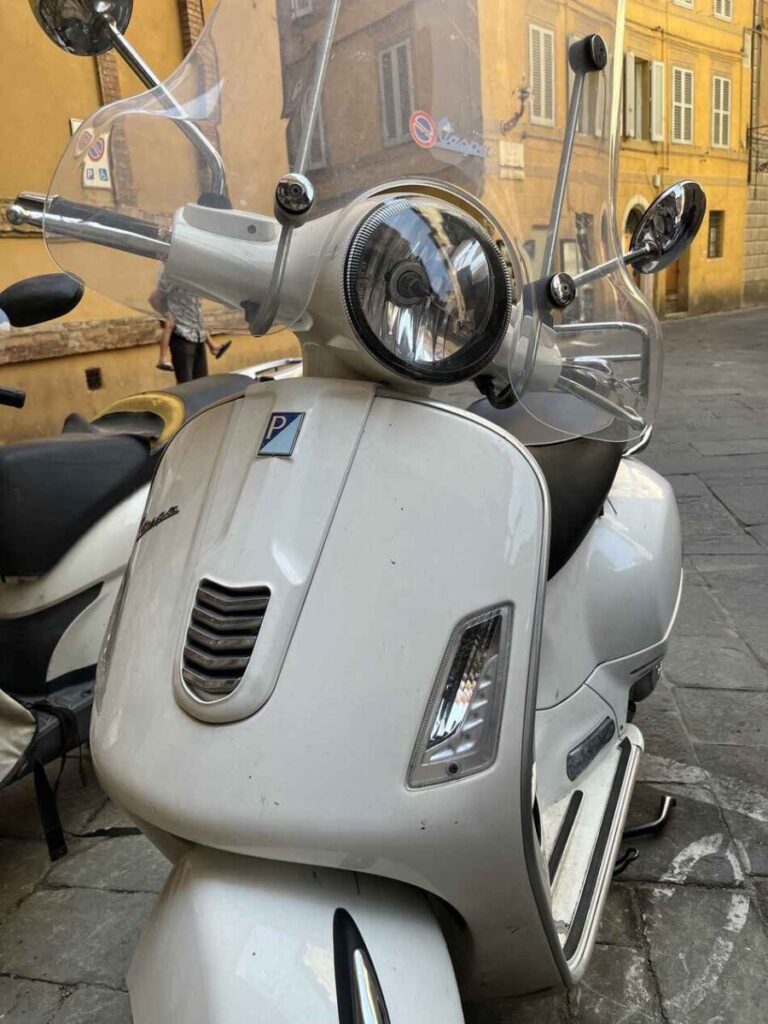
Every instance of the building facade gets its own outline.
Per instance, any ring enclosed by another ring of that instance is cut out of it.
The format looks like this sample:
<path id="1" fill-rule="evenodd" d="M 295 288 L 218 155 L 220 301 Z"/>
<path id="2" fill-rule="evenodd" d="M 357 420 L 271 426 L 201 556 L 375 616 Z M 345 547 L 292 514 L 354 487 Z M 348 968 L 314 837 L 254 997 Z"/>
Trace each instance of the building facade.
<path id="1" fill-rule="evenodd" d="M 749 164 L 748 133 L 751 112 L 753 0 L 628 0 L 628 19 L 624 73 L 623 129 L 618 214 L 622 231 L 630 237 L 640 215 L 661 188 L 687 177 L 700 182 L 708 196 L 708 214 L 704 229 L 686 257 L 660 277 L 642 282 L 660 315 L 695 314 L 741 306 L 746 265 L 745 242 Z"/>

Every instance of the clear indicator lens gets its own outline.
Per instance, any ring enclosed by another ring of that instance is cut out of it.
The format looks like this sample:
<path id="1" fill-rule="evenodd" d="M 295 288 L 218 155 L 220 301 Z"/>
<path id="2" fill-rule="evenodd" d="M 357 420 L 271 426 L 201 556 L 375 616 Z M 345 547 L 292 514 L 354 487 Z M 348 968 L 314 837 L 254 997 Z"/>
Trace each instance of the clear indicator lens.
<path id="1" fill-rule="evenodd" d="M 508 273 L 499 250 L 480 226 L 461 211 L 438 201 L 423 199 L 389 199 L 364 222 L 352 244 L 347 263 L 347 299 L 353 324 L 372 353 L 391 367 L 413 378 L 448 382 L 466 378 L 489 362 L 498 350 L 509 323 L 511 289 Z"/>
<path id="2" fill-rule="evenodd" d="M 504 606 L 471 618 L 460 625 L 451 638 L 435 687 L 411 764 L 409 783 L 412 787 L 431 785 L 483 770 L 491 765 L 495 759 L 506 685 L 512 613 L 509 607 Z"/>

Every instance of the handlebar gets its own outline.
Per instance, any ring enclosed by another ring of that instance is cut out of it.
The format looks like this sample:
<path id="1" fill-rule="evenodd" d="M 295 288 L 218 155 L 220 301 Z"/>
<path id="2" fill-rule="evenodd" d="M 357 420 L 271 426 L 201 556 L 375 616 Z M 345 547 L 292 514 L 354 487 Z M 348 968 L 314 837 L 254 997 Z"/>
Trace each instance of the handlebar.
<path id="1" fill-rule="evenodd" d="M 47 203 L 45 197 L 35 193 L 21 193 L 7 212 L 8 221 L 14 225 L 31 225 L 52 233 L 105 246 L 125 252 L 162 261 L 167 260 L 170 250 L 169 233 L 148 221 L 120 214 L 98 207 L 74 203 L 55 197 Z"/>

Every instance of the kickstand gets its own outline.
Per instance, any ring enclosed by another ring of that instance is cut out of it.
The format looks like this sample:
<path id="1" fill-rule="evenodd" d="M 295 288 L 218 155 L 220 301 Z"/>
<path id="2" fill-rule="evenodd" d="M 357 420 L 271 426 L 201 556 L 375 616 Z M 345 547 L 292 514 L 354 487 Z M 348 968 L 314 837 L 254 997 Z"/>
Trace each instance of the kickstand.
<path id="1" fill-rule="evenodd" d="M 667 795 L 663 797 L 658 816 L 654 820 L 632 827 L 626 829 L 623 834 L 624 839 L 636 838 L 642 836 L 656 834 L 660 832 L 666 824 L 671 815 L 672 810 L 676 805 L 676 799 Z"/>

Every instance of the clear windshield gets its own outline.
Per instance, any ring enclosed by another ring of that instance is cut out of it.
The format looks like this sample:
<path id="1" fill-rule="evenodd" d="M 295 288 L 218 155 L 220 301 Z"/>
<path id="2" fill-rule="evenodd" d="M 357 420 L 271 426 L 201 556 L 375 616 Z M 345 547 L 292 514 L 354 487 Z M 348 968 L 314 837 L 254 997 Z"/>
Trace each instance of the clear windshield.
<path id="1" fill-rule="evenodd" d="M 346 210 L 362 195 L 387 182 L 425 180 L 470 196 L 490 214 L 513 264 L 518 305 L 506 350 L 514 392 L 538 418 L 566 434 L 589 434 L 624 442 L 640 433 L 653 417 L 660 375 L 660 340 L 656 319 L 623 267 L 579 287 L 575 302 L 557 313 L 533 286 L 543 275 L 563 271 L 575 278 L 619 255 L 613 203 L 617 98 L 613 83 L 623 4 L 614 0 L 567 0 L 551 5 L 525 0 L 220 0 L 200 41 L 164 87 L 105 108 L 78 129 L 52 181 L 48 211 L 67 215 L 82 205 L 153 223 L 161 240 L 173 239 L 175 217 L 188 204 L 224 205 L 214 195 L 222 191 L 234 210 L 243 213 L 242 230 L 266 238 L 286 233 L 273 221 L 277 180 L 288 171 L 304 171 L 317 193 L 311 220 Z M 46 233 L 56 262 L 96 289 L 136 309 L 150 311 L 161 262 L 60 236 L 51 224 Z M 293 274 L 291 302 L 276 301 L 271 324 L 299 329 L 311 302 L 317 267 L 304 266 L 298 291 Z M 580 78 L 568 62 L 569 47 L 592 33 L 600 33 L 608 46 L 608 67 Z M 559 218 L 552 212 L 572 95 L 584 91 Z M 203 294 L 237 311 L 239 306 L 216 287 L 213 281 Z M 253 278 L 281 280 L 269 263 L 252 267 Z M 217 157 L 225 177 L 217 182 Z"/>

